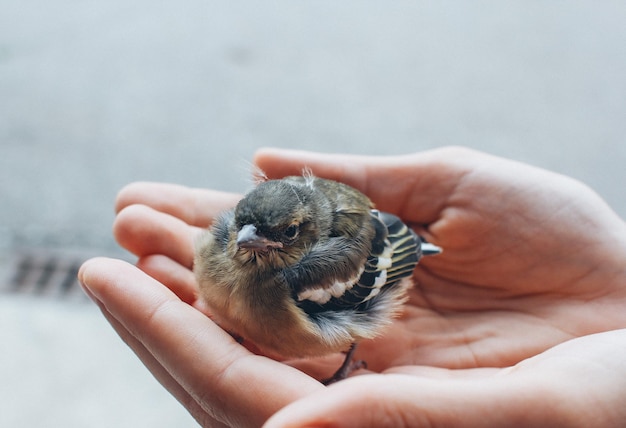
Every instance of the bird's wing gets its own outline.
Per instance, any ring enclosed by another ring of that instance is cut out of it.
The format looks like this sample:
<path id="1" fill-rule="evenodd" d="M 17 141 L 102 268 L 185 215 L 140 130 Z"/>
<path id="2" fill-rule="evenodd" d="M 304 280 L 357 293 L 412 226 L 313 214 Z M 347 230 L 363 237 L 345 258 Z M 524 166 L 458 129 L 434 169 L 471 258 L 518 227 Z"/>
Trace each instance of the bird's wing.
<path id="1" fill-rule="evenodd" d="M 421 239 L 396 216 L 376 210 L 371 210 L 371 220 L 375 230 L 375 235 L 372 241 L 371 252 L 361 270 L 355 276 L 348 281 L 339 281 L 329 287 L 306 289 L 297 294 L 298 305 L 308 313 L 337 310 L 342 310 L 348 308 L 358 309 L 380 293 L 384 288 L 392 287 L 401 279 L 411 275 L 415 266 L 421 257 Z"/>

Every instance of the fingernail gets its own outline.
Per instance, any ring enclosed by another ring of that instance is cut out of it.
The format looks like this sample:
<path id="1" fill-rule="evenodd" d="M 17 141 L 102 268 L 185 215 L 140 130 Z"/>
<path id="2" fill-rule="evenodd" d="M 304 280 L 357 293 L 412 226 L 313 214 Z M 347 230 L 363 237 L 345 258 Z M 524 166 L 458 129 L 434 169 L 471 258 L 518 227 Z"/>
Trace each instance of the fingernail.
<path id="1" fill-rule="evenodd" d="M 80 267 L 77 276 L 80 285 L 82 289 L 88 297 L 92 300 L 97 303 L 99 301 L 90 288 L 89 283 L 89 277 L 86 273 L 89 268 L 89 266 L 91 259 L 84 262 Z"/>

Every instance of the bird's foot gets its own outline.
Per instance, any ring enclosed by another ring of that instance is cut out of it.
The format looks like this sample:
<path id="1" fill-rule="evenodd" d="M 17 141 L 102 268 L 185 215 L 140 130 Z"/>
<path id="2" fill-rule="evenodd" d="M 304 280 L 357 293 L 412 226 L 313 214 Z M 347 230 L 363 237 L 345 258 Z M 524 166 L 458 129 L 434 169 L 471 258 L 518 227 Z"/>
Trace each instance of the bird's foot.
<path id="1" fill-rule="evenodd" d="M 356 343 L 353 343 L 348 351 L 344 360 L 342 364 L 339 368 L 330 378 L 324 379 L 321 382 L 326 386 L 344 379 L 350 375 L 354 371 L 367 368 L 367 363 L 363 360 L 359 360 L 353 361 L 352 358 L 356 348 Z"/>

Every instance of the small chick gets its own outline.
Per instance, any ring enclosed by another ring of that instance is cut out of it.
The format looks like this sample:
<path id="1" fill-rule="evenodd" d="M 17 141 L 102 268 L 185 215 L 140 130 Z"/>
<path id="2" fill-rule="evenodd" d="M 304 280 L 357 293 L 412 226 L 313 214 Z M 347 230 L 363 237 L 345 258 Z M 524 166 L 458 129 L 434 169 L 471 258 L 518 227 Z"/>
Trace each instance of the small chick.
<path id="1" fill-rule="evenodd" d="M 263 352 L 288 358 L 319 356 L 335 352 L 347 352 L 344 363 L 327 383 L 345 378 L 353 368 L 351 358 L 357 341 L 375 337 L 400 311 L 415 266 L 423 255 L 440 253 L 439 248 L 422 240 L 396 216 L 375 210 L 371 201 L 357 190 L 344 184 L 311 176 L 293 177 L 262 182 L 242 199 L 233 210 L 223 213 L 197 243 L 194 270 L 202 297 L 210 307 L 214 320 L 226 330 L 251 341 Z"/>

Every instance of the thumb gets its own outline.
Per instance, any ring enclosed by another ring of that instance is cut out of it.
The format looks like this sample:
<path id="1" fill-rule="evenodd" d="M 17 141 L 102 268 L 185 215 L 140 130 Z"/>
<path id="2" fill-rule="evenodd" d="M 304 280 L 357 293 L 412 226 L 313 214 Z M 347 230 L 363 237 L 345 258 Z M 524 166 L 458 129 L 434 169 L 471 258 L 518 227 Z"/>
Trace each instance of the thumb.
<path id="1" fill-rule="evenodd" d="M 555 421 L 559 413 L 550 408 L 550 401 L 528 388 L 528 382 L 519 382 L 516 386 L 496 376 L 478 376 L 443 378 L 419 378 L 412 375 L 363 375 L 339 382 L 325 390 L 292 403 L 284 408 L 267 421 L 265 428 L 310 427 L 421 427 L 446 426 L 504 426 L 533 425 L 540 422 Z"/>
<path id="2" fill-rule="evenodd" d="M 389 157 L 375 157 L 343 154 L 329 154 L 306 151 L 271 148 L 264 148 L 255 152 L 254 163 L 262 169 L 269 178 L 280 178 L 291 175 L 300 175 L 305 168 L 311 169 L 316 176 L 343 182 L 364 191 L 367 184 L 368 170 L 375 164 L 379 164 L 390 159 Z"/>
<path id="3" fill-rule="evenodd" d="M 400 156 L 369 156 L 342 154 L 325 154 L 312 152 L 266 148 L 258 151 L 255 155 L 254 162 L 269 178 L 280 178 L 290 175 L 300 175 L 304 168 L 309 168 L 316 176 L 345 183 L 361 191 L 370 197 L 379 209 L 394 213 L 409 221 L 426 224 L 431 223 L 437 219 L 449 196 L 455 189 L 458 181 L 465 173 L 468 166 L 463 163 L 467 158 L 468 150 L 451 148 L 435 150 Z"/>

